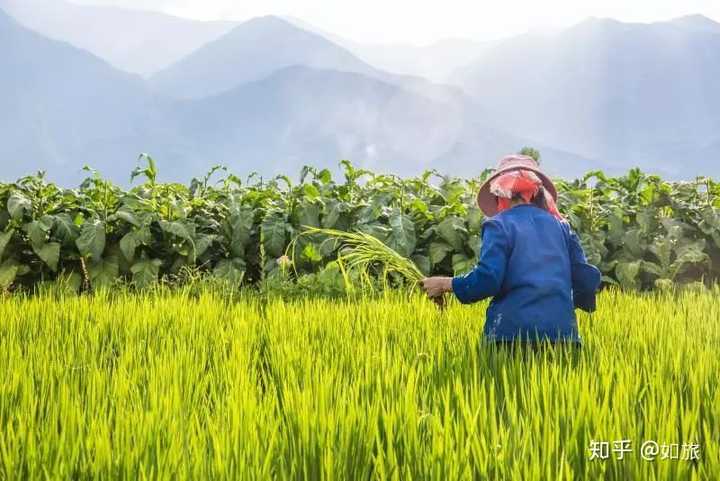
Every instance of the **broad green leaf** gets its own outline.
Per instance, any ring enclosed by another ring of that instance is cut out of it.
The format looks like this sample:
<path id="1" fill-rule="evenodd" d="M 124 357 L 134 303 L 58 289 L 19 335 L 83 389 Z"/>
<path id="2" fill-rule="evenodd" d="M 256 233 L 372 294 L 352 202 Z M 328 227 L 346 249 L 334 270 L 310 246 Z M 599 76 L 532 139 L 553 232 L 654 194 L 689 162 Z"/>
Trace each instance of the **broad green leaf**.
<path id="1" fill-rule="evenodd" d="M 468 237 L 467 245 L 473 252 L 478 259 L 481 251 L 482 244 L 482 240 L 480 234 L 473 234 Z"/>
<path id="2" fill-rule="evenodd" d="M 283 255 L 287 242 L 287 235 L 289 226 L 282 215 L 274 214 L 264 218 L 261 226 L 263 239 L 263 244 L 266 254 L 273 258 L 278 258 Z"/>
<path id="3" fill-rule="evenodd" d="M 34 251 L 43 262 L 54 272 L 57 270 L 59 260 L 60 252 L 61 245 L 56 242 L 51 242 L 43 245 L 39 247 L 33 247 Z"/>
<path id="4" fill-rule="evenodd" d="M 246 248 L 251 240 L 253 230 L 254 218 L 254 213 L 250 208 L 244 207 L 239 208 L 234 208 L 228 220 L 229 230 L 230 250 L 235 257 L 244 257 Z"/>
<path id="5" fill-rule="evenodd" d="M 245 273 L 246 266 L 242 259 L 234 258 L 236 259 L 224 259 L 219 262 L 218 263 L 213 271 L 214 276 L 228 281 L 237 285 L 242 283 Z"/>
<path id="6" fill-rule="evenodd" d="M 378 222 L 370 222 L 372 223 L 360 224 L 356 227 L 359 231 L 371 235 L 384 242 L 388 239 L 390 233 L 390 229 L 383 225 Z"/>
<path id="7" fill-rule="evenodd" d="M 311 184 L 306 184 L 304 185 L 303 186 L 303 192 L 305 196 L 311 200 L 315 200 L 320 198 L 321 194 L 319 190 L 315 185 Z"/>
<path id="8" fill-rule="evenodd" d="M 615 245 L 621 245 L 625 234 L 624 221 L 621 212 L 613 211 L 608 217 L 608 227 L 607 240 L 611 243 Z"/>
<path id="9" fill-rule="evenodd" d="M 637 289 L 639 286 L 639 276 L 641 261 L 630 262 L 618 263 L 615 269 L 619 284 L 624 288 L 633 289 Z"/>
<path id="10" fill-rule="evenodd" d="M 160 221 L 160 226 L 162 230 L 173 235 L 178 237 L 182 239 L 192 241 L 192 235 L 191 231 L 194 230 L 193 227 L 187 225 L 181 222 L 177 221 L 172 222 L 164 221 Z"/>
<path id="11" fill-rule="evenodd" d="M 136 237 L 135 232 L 131 231 L 124 235 L 119 242 L 119 246 L 121 251 L 123 255 L 127 261 L 132 262 L 135 256 L 135 252 L 140 243 Z"/>
<path id="12" fill-rule="evenodd" d="M 111 256 L 105 258 L 98 261 L 90 262 L 88 265 L 88 274 L 90 278 L 90 283 L 92 287 L 111 286 L 117 281 L 119 274 L 119 268 L 117 259 Z"/>
<path id="13" fill-rule="evenodd" d="M 646 208 L 639 211 L 636 216 L 636 219 L 641 231 L 644 235 L 648 235 L 652 233 L 655 229 L 656 221 L 656 213 L 655 209 Z"/>
<path id="14" fill-rule="evenodd" d="M 630 255 L 635 258 L 642 258 L 645 251 L 644 243 L 640 237 L 640 233 L 638 229 L 631 229 L 625 232 L 623 239 L 623 245 L 627 250 Z"/>
<path id="15" fill-rule="evenodd" d="M 13 259 L 7 259 L 4 263 L 0 264 L 0 288 L 5 289 L 9 288 L 15 280 L 18 273 L 18 266 L 17 262 Z"/>
<path id="16" fill-rule="evenodd" d="M 332 180 L 332 175 L 329 169 L 323 169 L 317 174 L 316 178 L 324 185 L 325 185 L 329 184 Z"/>
<path id="17" fill-rule="evenodd" d="M 383 211 L 384 204 L 373 202 L 373 204 L 364 206 L 360 208 L 357 212 L 357 222 L 360 224 L 367 224 L 375 222 L 382 215 Z"/>
<path id="18" fill-rule="evenodd" d="M 428 256 L 427 256 L 417 254 L 412 256 L 412 260 L 416 265 L 421 272 L 425 275 L 430 275 L 432 268 L 430 260 Z"/>
<path id="19" fill-rule="evenodd" d="M 348 210 L 348 204 L 344 202 L 333 199 L 330 199 L 325 202 L 322 218 L 322 228 L 334 228 L 342 230 L 346 230 L 348 227 L 347 222 L 343 222 L 344 215 Z"/>
<path id="20" fill-rule="evenodd" d="M 318 263 L 322 261 L 323 257 L 320 253 L 316 245 L 312 243 L 308 243 L 303 248 L 301 257 L 306 260 L 312 263 Z"/>
<path id="21" fill-rule="evenodd" d="M 306 202 L 301 202 L 296 208 L 296 213 L 297 223 L 299 226 L 320 227 L 320 206 L 314 203 Z"/>
<path id="22" fill-rule="evenodd" d="M 415 249 L 416 245 L 416 237 L 414 224 L 409 216 L 395 211 L 389 220 L 391 231 L 386 241 L 387 245 L 404 257 L 410 257 Z"/>
<path id="23" fill-rule="evenodd" d="M 324 257 L 331 257 L 340 244 L 341 243 L 337 241 L 332 239 L 324 239 L 319 245 L 320 254 Z"/>
<path id="24" fill-rule="evenodd" d="M 427 203 L 421 199 L 416 196 L 410 203 L 410 209 L 413 214 L 424 214 L 428 219 L 432 217 L 429 212 L 429 208 Z"/>
<path id="25" fill-rule="evenodd" d="M 53 225 L 53 219 L 46 216 L 41 219 L 42 220 L 33 221 L 25 225 L 25 231 L 27 232 L 31 245 L 34 249 L 38 249 L 46 243 L 48 239 L 48 235 Z"/>
<path id="26" fill-rule="evenodd" d="M 215 240 L 215 235 L 199 235 L 195 240 L 195 256 L 196 258 L 201 256 L 205 253 Z"/>
<path id="27" fill-rule="evenodd" d="M 649 273 L 658 277 L 664 277 L 666 273 L 662 266 L 652 262 L 648 261 L 642 261 L 641 266 L 644 271 Z"/>
<path id="28" fill-rule="evenodd" d="M 72 243 L 79 237 L 79 229 L 75 224 L 73 218 L 67 213 L 61 213 L 55 216 L 54 231 L 56 237 L 64 243 Z"/>
<path id="29" fill-rule="evenodd" d="M 128 223 L 136 227 L 141 227 L 142 224 L 139 218 L 132 212 L 126 208 L 121 208 L 116 212 L 115 216 L 119 219 L 123 220 Z"/>
<path id="30" fill-rule="evenodd" d="M 467 231 L 464 226 L 462 219 L 454 216 L 450 216 L 445 219 L 438 225 L 437 230 L 440 237 L 457 251 L 463 250 L 462 249 Z"/>
<path id="31" fill-rule="evenodd" d="M 452 262 L 454 274 L 457 275 L 466 273 L 470 271 L 474 268 L 476 263 L 474 259 L 468 257 L 463 254 L 454 254 L 452 257 Z"/>
<path id="32" fill-rule="evenodd" d="M 2 260 L 3 256 L 8 245 L 14 234 L 14 228 L 4 232 L 0 232 L 0 260 Z"/>
<path id="33" fill-rule="evenodd" d="M 12 219 L 17 220 L 22 219 L 25 214 L 30 212 L 32 208 L 31 202 L 26 196 L 19 192 L 13 192 L 9 197 L 7 203 L 7 209 Z"/>
<path id="34" fill-rule="evenodd" d="M 147 288 L 158 280 L 160 266 L 162 265 L 162 261 L 157 259 L 143 259 L 132 265 L 131 269 L 134 284 L 139 288 Z"/>
<path id="35" fill-rule="evenodd" d="M 672 273 L 675 276 L 684 271 L 687 267 L 708 262 L 710 258 L 703 250 L 705 246 L 705 243 L 702 239 L 695 242 L 691 242 L 680 247 L 676 250 L 677 256 L 671 266 Z"/>
<path id="36" fill-rule="evenodd" d="M 481 210 L 477 207 L 474 206 L 470 208 L 469 207 L 467 216 L 468 228 L 471 233 L 480 233 L 484 219 L 484 216 Z"/>
<path id="37" fill-rule="evenodd" d="M 682 239 L 686 225 L 678 219 L 666 218 L 662 220 L 662 224 L 666 231 L 666 235 L 664 237 L 671 240 L 678 241 Z"/>
<path id="38" fill-rule="evenodd" d="M 135 257 L 137 248 L 141 246 L 150 244 L 152 240 L 152 235 L 148 227 L 142 227 L 142 228 L 135 230 L 129 232 L 122 237 L 118 244 L 123 256 L 127 261 L 132 263 Z"/>
<path id="39" fill-rule="evenodd" d="M 695 241 L 684 239 L 683 242 L 678 245 L 675 250 L 677 258 L 699 259 L 704 260 L 707 256 L 704 251 L 706 246 L 706 243 L 704 239 L 699 239 Z"/>
<path id="40" fill-rule="evenodd" d="M 709 235 L 715 232 L 720 231 L 720 209 L 709 206 L 702 210 L 702 219 L 698 225 L 699 228 L 704 234 Z"/>
<path id="41" fill-rule="evenodd" d="M 87 220 L 82 226 L 80 235 L 76 241 L 76 245 L 81 256 L 92 259 L 96 261 L 100 259 L 105 248 L 106 240 L 105 227 L 104 223 L 98 220 Z"/>
<path id="42" fill-rule="evenodd" d="M 671 264 L 671 259 L 673 247 L 673 244 L 671 240 L 667 238 L 658 238 L 650 245 L 649 250 L 653 253 L 660 263 L 661 268 L 665 271 L 667 271 Z"/>
<path id="43" fill-rule="evenodd" d="M 448 253 L 452 252 L 453 248 L 445 242 L 440 241 L 436 242 L 432 242 L 429 247 L 429 256 L 431 264 L 434 266 L 440 263 L 444 260 Z"/>

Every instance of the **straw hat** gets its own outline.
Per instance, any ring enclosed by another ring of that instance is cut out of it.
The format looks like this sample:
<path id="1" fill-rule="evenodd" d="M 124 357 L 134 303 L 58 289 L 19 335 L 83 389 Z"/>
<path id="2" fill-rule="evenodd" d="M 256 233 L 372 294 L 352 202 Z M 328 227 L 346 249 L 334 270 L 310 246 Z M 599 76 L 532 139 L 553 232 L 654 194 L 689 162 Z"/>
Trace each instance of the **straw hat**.
<path id="1" fill-rule="evenodd" d="M 497 214 L 497 209 L 496 196 L 490 192 L 490 185 L 493 180 L 504 173 L 515 170 L 528 170 L 534 172 L 541 179 L 546 192 L 550 194 L 555 201 L 557 200 L 557 191 L 553 183 L 548 176 L 541 171 L 537 162 L 531 157 L 524 155 L 514 154 L 506 156 L 500 160 L 498 166 L 493 173 L 482 185 L 477 196 L 477 204 L 484 214 L 489 217 Z"/>

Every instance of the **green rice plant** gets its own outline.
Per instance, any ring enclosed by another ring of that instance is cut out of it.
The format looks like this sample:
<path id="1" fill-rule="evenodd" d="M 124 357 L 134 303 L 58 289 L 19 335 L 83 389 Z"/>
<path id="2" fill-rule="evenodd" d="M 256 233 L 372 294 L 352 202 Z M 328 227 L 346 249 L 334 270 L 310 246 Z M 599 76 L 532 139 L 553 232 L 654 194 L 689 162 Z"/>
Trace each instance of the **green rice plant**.
<path id="1" fill-rule="evenodd" d="M 643 294 L 607 289 L 600 294 L 594 316 L 578 314 L 584 345 L 580 353 L 548 350 L 524 357 L 481 342 L 486 302 L 468 306 L 449 301 L 447 315 L 438 318 L 434 306 L 418 297 L 392 291 L 382 298 L 270 300 L 249 293 L 237 298 L 210 287 L 191 293 L 162 287 L 137 294 L 128 289 L 97 290 L 93 295 L 72 296 L 63 291 L 0 298 L 0 480 L 248 480 L 456 480 L 591 481 L 598 480 L 715 481 L 720 470 L 720 345 L 720 290 Z M 677 458 L 642 459 L 640 448 L 645 441 L 678 446 Z M 609 442 L 608 459 L 591 459 L 592 441 Z M 629 440 L 631 450 L 619 460 L 615 440 Z M 698 459 L 688 459 L 682 445 L 699 445 Z"/>

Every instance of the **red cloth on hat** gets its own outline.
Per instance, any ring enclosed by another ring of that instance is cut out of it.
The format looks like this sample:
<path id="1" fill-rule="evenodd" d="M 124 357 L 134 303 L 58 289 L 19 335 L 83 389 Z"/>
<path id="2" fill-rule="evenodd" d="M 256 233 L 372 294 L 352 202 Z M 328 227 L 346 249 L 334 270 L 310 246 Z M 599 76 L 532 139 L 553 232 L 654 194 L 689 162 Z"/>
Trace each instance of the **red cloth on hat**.
<path id="1" fill-rule="evenodd" d="M 511 207 L 512 198 L 518 194 L 526 203 L 530 203 L 537 194 L 543 185 L 542 181 L 534 172 L 527 170 L 520 169 L 508 172 L 499 176 L 490 183 L 490 192 L 496 196 L 498 200 L 497 206 L 499 213 Z M 548 212 L 561 221 L 565 220 L 559 212 L 555 202 L 551 195 L 544 195 Z"/>

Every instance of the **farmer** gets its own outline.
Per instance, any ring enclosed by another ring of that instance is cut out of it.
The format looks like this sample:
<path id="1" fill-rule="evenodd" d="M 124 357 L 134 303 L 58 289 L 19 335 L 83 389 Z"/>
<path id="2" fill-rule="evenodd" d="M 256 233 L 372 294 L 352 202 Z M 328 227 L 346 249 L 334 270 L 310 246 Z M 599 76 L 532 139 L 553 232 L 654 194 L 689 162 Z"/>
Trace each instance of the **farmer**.
<path id="1" fill-rule="evenodd" d="M 588 264 L 578 238 L 556 208 L 557 192 L 551 180 L 542 172 L 534 158 L 522 155 L 510 155 L 501 160 L 497 169 L 481 187 L 477 197 L 478 205 L 487 217 L 482 226 L 482 243 L 479 262 L 471 272 L 457 277 L 431 277 L 423 280 L 423 287 L 429 296 L 433 298 L 452 291 L 461 303 L 471 303 L 492 297 L 486 316 L 484 335 L 487 340 L 502 345 L 518 341 L 538 345 L 537 341 L 566 342 L 579 346 L 581 341 L 574 309 L 579 308 L 592 313 L 595 309 L 595 295 L 600 283 L 600 272 L 596 267 Z"/>

